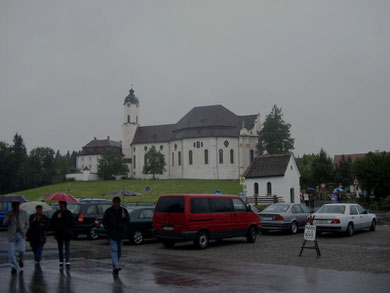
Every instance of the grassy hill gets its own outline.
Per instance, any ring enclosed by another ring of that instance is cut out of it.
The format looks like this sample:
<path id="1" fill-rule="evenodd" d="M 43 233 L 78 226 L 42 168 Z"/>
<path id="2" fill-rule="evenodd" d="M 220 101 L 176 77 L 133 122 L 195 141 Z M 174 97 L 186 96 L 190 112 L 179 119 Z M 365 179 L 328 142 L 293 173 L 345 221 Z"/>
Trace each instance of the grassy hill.
<path id="1" fill-rule="evenodd" d="M 134 197 L 124 197 L 125 202 L 156 202 L 158 198 L 161 194 L 178 193 L 204 193 L 213 194 L 215 190 L 219 190 L 224 194 L 229 194 L 238 195 L 241 190 L 241 186 L 237 180 L 207 180 L 185 179 L 175 179 L 173 180 L 141 180 L 101 181 L 79 182 L 69 182 L 70 189 L 70 193 L 77 197 L 100 197 L 110 199 L 114 196 L 109 195 L 105 196 L 104 193 L 124 189 L 130 190 L 144 194 L 144 196 Z M 19 194 L 24 196 L 30 200 L 35 200 L 43 196 L 56 192 L 67 192 L 68 188 L 68 183 L 63 183 L 50 185 L 28 190 L 17 192 L 14 194 Z M 145 192 L 145 186 L 151 186 L 151 192 Z"/>

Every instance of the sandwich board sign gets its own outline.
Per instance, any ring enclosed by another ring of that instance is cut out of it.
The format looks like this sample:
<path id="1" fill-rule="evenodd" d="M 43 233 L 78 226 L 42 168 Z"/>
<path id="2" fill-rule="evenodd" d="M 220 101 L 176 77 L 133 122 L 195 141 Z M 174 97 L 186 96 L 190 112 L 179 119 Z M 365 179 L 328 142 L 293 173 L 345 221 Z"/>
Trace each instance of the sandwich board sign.
<path id="1" fill-rule="evenodd" d="M 306 225 L 305 227 L 304 236 L 304 240 L 309 241 L 315 241 L 316 239 L 316 226 L 312 225 Z"/>

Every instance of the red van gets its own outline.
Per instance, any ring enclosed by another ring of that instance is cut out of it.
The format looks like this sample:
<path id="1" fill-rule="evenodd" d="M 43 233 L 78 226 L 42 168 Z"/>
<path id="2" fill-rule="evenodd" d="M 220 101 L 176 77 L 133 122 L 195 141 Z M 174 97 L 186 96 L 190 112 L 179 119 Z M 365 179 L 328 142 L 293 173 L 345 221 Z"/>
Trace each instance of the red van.
<path id="1" fill-rule="evenodd" d="M 161 195 L 155 208 L 153 220 L 154 235 L 158 239 L 167 247 L 172 247 L 176 242 L 189 241 L 193 241 L 195 246 L 201 249 L 207 248 L 210 239 L 221 240 L 224 238 L 239 237 L 246 237 L 249 243 L 255 242 L 260 224 L 260 219 L 258 215 L 237 196 L 230 195 L 178 194 L 173 195 Z"/>

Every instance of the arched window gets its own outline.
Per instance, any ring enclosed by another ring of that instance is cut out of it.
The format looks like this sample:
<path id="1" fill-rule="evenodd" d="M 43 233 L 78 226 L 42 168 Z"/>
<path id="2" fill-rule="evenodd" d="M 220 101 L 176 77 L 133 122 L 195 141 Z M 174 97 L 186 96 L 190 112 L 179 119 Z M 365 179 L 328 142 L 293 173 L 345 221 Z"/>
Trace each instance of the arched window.
<path id="1" fill-rule="evenodd" d="M 254 194 L 257 194 L 258 196 L 259 192 L 259 184 L 258 183 L 254 183 Z"/>
<path id="2" fill-rule="evenodd" d="M 290 202 L 293 203 L 294 203 L 295 193 L 294 188 L 291 188 L 290 191 Z"/>
<path id="3" fill-rule="evenodd" d="M 181 153 L 179 150 L 178 155 L 178 165 L 181 166 Z"/>
<path id="4" fill-rule="evenodd" d="M 267 193 L 268 195 L 272 195 L 272 186 L 271 182 L 268 182 L 267 185 Z"/>
<path id="5" fill-rule="evenodd" d="M 234 151 L 232 148 L 230 151 L 230 163 L 233 164 L 234 164 Z"/>
<path id="6" fill-rule="evenodd" d="M 130 123 L 130 115 L 128 115 L 127 118 L 127 123 Z"/>
<path id="7" fill-rule="evenodd" d="M 223 151 L 221 148 L 219 151 L 219 164 L 223 164 Z"/>
<path id="8" fill-rule="evenodd" d="M 204 162 L 207 166 L 208 162 L 208 151 L 206 148 L 204 151 Z"/>
<path id="9" fill-rule="evenodd" d="M 174 166 L 174 153 L 172 151 L 172 166 Z"/>
<path id="10" fill-rule="evenodd" d="M 136 166 L 136 157 L 134 154 L 133 159 L 133 167 L 135 170 Z"/>
<path id="11" fill-rule="evenodd" d="M 189 165 L 192 165 L 193 163 L 193 153 L 191 149 L 189 152 Z"/>
<path id="12" fill-rule="evenodd" d="M 254 150 L 250 150 L 250 162 L 252 162 L 254 158 Z"/>

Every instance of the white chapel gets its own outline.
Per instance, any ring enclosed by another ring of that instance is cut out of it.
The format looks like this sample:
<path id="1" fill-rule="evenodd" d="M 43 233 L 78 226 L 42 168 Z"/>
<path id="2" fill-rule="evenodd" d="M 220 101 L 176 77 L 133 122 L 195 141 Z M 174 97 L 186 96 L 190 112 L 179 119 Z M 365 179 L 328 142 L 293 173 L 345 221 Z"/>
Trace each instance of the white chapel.
<path id="1" fill-rule="evenodd" d="M 140 126 L 140 102 L 132 88 L 124 101 L 123 107 L 124 111 L 122 149 L 125 159 L 130 171 L 128 177 L 138 179 L 147 179 L 152 177 L 142 173 L 145 160 L 145 153 L 153 146 L 165 156 L 166 165 L 164 174 L 155 176 L 161 179 L 176 179 L 180 178 L 191 179 L 238 179 L 247 169 L 255 157 L 255 151 L 261 124 L 260 119 L 260 114 L 248 115 L 237 115 L 221 105 L 195 107 L 180 119 L 177 123 L 161 125 L 145 126 Z"/>

